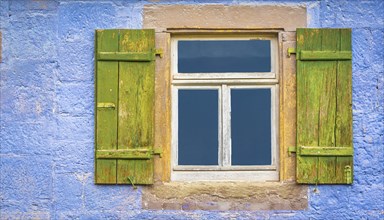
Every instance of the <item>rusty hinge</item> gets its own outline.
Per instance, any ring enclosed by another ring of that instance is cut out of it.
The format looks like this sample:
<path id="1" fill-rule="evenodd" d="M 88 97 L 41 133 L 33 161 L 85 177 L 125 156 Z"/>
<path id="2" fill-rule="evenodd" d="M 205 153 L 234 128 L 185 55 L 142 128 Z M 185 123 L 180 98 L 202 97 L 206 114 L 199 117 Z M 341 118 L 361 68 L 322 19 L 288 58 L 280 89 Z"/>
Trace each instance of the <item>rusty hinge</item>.
<path id="1" fill-rule="evenodd" d="M 291 54 L 296 54 L 296 49 L 294 48 L 288 48 L 287 51 L 288 57 L 291 57 Z"/>

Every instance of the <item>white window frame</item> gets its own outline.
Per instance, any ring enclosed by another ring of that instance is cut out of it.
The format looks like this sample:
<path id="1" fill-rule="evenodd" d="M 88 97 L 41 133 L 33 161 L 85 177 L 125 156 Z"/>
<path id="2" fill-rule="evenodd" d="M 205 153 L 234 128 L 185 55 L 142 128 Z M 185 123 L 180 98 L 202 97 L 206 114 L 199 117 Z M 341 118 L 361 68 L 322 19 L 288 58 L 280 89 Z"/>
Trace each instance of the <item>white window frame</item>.
<path id="1" fill-rule="evenodd" d="M 278 123 L 278 117 L 279 89 L 278 80 L 279 64 L 278 35 L 273 35 L 248 34 L 246 35 L 233 36 L 223 35 L 191 35 L 173 36 L 171 40 L 171 50 L 172 98 L 172 122 L 171 181 L 256 181 L 260 182 L 269 181 L 279 181 L 279 174 Z M 271 90 L 271 159 L 272 165 L 242 166 L 231 166 L 231 145 L 230 94 L 232 88 L 236 89 L 267 88 Z M 251 39 L 271 40 L 271 72 L 259 73 L 177 73 L 177 42 L 180 40 L 248 40 Z M 178 89 L 211 89 L 218 90 L 218 115 L 219 119 L 218 132 L 219 142 L 218 157 L 218 166 L 202 166 L 178 165 Z"/>

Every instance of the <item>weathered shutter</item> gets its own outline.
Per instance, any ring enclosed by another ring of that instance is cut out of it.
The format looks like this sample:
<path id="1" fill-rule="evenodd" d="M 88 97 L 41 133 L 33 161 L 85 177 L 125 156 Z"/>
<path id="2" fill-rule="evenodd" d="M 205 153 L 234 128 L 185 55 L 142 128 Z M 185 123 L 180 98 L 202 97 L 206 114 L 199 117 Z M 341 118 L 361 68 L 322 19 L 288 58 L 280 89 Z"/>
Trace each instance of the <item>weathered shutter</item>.
<path id="1" fill-rule="evenodd" d="M 296 51 L 297 69 L 297 182 L 313 184 L 351 184 L 353 179 L 352 113 L 352 70 L 351 29 L 305 29 L 297 29 L 297 47 Z"/>
<path id="2" fill-rule="evenodd" d="M 96 120 L 95 181 L 98 184 L 153 184 L 154 126 L 154 113 L 155 35 L 154 30 L 96 30 Z"/>

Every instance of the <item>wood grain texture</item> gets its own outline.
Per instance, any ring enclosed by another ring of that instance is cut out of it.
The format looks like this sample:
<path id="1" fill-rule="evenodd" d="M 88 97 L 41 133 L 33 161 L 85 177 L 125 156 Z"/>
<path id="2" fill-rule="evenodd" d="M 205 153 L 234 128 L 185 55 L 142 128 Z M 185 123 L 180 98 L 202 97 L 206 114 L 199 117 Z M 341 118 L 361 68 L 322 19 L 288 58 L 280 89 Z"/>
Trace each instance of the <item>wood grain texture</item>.
<path id="1" fill-rule="evenodd" d="M 130 184 L 129 178 L 136 184 L 153 184 L 153 157 L 151 151 L 154 145 L 154 80 L 155 68 L 154 55 L 155 47 L 154 30 L 99 30 L 96 37 L 96 99 L 96 121 L 95 182 L 99 184 Z M 100 57 L 99 54 L 114 54 L 111 60 Z M 137 60 L 136 54 L 143 54 L 151 58 Z M 142 153 L 145 148 L 148 153 Z M 136 55 L 133 60 L 131 54 Z M 103 154 L 104 150 L 108 154 Z"/>
<path id="2" fill-rule="evenodd" d="M 112 150 L 117 149 L 117 108 L 103 108 L 97 103 L 111 103 L 116 106 L 118 102 L 118 62 L 110 62 L 96 61 L 96 119 L 95 123 L 96 135 L 96 150 Z M 116 160 L 104 159 L 95 159 L 95 182 L 99 184 L 111 184 L 116 183 Z M 104 30 L 96 32 L 96 52 L 110 52 L 118 50 L 118 30 Z"/>
<path id="3" fill-rule="evenodd" d="M 171 98 L 170 59 L 170 33 L 155 33 L 156 48 L 160 48 L 163 49 L 163 57 L 159 59 L 156 59 L 155 90 L 155 147 L 160 147 L 163 151 L 162 157 L 154 157 L 154 175 L 155 181 L 163 181 L 167 182 L 170 181 L 171 163 Z"/>
<path id="4" fill-rule="evenodd" d="M 317 52 L 321 59 L 297 60 L 297 146 L 328 147 L 343 147 L 352 148 L 352 135 L 351 94 L 352 90 L 350 81 L 351 77 L 351 60 L 347 60 L 342 57 L 339 59 L 323 59 L 325 54 L 331 54 L 340 51 L 351 51 L 350 29 L 297 29 L 297 52 L 306 51 L 326 51 L 325 53 Z M 324 184 L 340 184 L 345 183 L 344 170 L 347 165 L 352 166 L 353 157 L 350 155 L 339 155 L 340 152 L 351 152 L 351 149 L 345 150 L 341 149 L 336 155 L 319 153 L 320 156 L 300 154 L 298 150 L 297 159 L 297 182 L 301 183 Z"/>
<path id="5" fill-rule="evenodd" d="M 288 57 L 287 52 L 289 48 L 296 48 L 296 36 L 295 32 L 283 32 L 281 37 L 282 41 L 281 61 L 282 65 L 280 77 L 280 126 L 280 135 L 279 133 L 280 141 L 280 181 L 291 181 L 295 180 L 296 172 L 296 158 L 288 153 L 288 147 L 292 146 L 296 146 L 296 63 L 295 56 Z"/>
<path id="6" fill-rule="evenodd" d="M 139 149 L 148 146 L 153 146 L 154 142 L 154 104 L 155 62 L 119 62 L 119 102 L 118 143 L 118 149 Z M 134 184 L 151 184 L 153 181 L 153 159 L 147 160 L 133 160 L 118 160 L 117 169 L 117 184 L 128 183 L 128 176 L 133 177 Z M 154 52 L 155 45 L 154 30 L 120 30 L 119 48 L 119 52 Z"/>

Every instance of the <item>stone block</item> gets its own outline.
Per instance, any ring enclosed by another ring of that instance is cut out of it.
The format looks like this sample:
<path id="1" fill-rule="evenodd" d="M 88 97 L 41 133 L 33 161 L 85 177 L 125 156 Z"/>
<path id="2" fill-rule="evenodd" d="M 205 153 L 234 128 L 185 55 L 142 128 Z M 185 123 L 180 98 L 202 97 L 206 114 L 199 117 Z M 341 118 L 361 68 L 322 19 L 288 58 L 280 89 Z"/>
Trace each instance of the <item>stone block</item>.
<path id="1" fill-rule="evenodd" d="M 85 206 L 86 210 L 111 211 L 124 211 L 128 210 L 137 209 L 141 206 L 141 191 L 139 187 L 136 191 L 133 187 L 125 185 L 95 185 L 93 176 L 87 179 L 84 190 L 85 192 Z"/>
<path id="2" fill-rule="evenodd" d="M 84 197 L 83 198 L 84 192 L 84 182 L 77 176 L 81 176 L 81 173 L 69 173 L 67 174 L 55 174 L 53 182 L 53 197 L 54 205 L 56 210 L 65 211 L 75 211 L 77 212 L 83 209 Z"/>
<path id="3" fill-rule="evenodd" d="M 80 141 L 58 141 L 54 143 L 55 152 L 54 153 L 54 167 L 55 173 L 75 173 L 79 172 L 86 173 L 93 173 L 94 169 L 94 142 Z"/>
<path id="4" fill-rule="evenodd" d="M 69 116 L 58 116 L 57 119 L 57 127 L 56 140 L 61 140 L 84 141 L 93 141 L 94 139 L 94 117 L 92 116 L 75 117 Z"/>
<path id="5" fill-rule="evenodd" d="M 0 199 L 1 197 L 0 209 L 2 213 L 11 212 L 49 211 L 51 208 L 52 182 L 52 164 L 50 156 L 28 156 L 2 155 L 0 161 Z"/>
<path id="6" fill-rule="evenodd" d="M 58 78 L 60 82 L 75 81 L 82 81 L 92 82 L 94 78 L 94 42 L 89 40 L 85 40 L 81 38 L 73 42 L 61 40 L 58 46 L 58 51 L 61 55 L 58 61 L 60 67 L 58 71 Z M 91 34 L 94 36 L 94 30 Z"/>
<path id="7" fill-rule="evenodd" d="M 0 153 L 5 154 L 11 154 L 27 156 L 46 155 L 52 155 L 54 150 L 52 144 L 53 132 L 52 134 L 53 123 L 45 121 L 39 121 L 28 123 L 16 122 L 4 121 L 1 125 L 0 133 L 2 137 Z M 42 135 L 35 135 L 39 133 Z"/>
<path id="8" fill-rule="evenodd" d="M 64 2 L 59 6 L 58 14 L 60 18 L 59 23 L 60 28 L 59 31 L 59 35 L 60 39 L 64 39 L 66 41 L 70 41 L 85 40 L 91 42 L 94 40 L 93 35 L 95 29 L 102 28 L 114 27 L 113 25 L 115 18 L 116 12 L 113 4 L 109 2 L 100 2 L 93 1 L 89 2 Z"/>
<path id="9" fill-rule="evenodd" d="M 57 86 L 56 93 L 58 113 L 63 114 L 74 116 L 84 116 L 93 114 L 94 110 L 94 83 L 82 83 L 59 83 Z"/>

